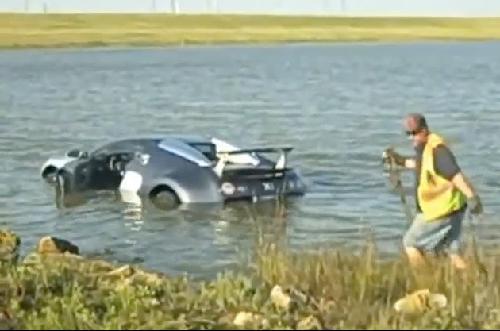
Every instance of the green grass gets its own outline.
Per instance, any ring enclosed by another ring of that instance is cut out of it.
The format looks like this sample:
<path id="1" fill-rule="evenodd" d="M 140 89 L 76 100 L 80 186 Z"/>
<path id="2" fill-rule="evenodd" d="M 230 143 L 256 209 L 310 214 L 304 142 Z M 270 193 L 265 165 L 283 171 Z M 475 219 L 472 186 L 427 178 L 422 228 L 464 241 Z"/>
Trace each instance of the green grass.
<path id="1" fill-rule="evenodd" d="M 233 321 L 239 312 L 253 313 L 254 318 L 244 327 L 262 329 L 326 328 L 331 329 L 433 329 L 500 328 L 500 265 L 496 256 L 487 257 L 470 250 L 466 253 L 471 267 L 463 273 L 453 270 L 446 259 L 432 259 L 428 267 L 411 269 L 404 259 L 380 260 L 375 247 L 369 243 L 357 253 L 338 250 L 330 250 L 292 253 L 270 244 L 263 244 L 252 258 L 250 264 L 240 271 L 226 272 L 211 280 L 194 280 L 187 277 L 170 277 L 126 267 L 121 269 L 111 263 L 67 255 L 42 255 L 32 254 L 16 263 L 2 262 L 0 269 L 0 327 L 28 329 L 216 329 L 234 328 Z M 403 314 L 394 310 L 393 304 L 406 293 L 425 288 L 445 295 L 449 301 L 447 307 L 427 309 L 418 314 Z M 293 299 L 288 307 L 278 307 L 271 298 L 270 292 L 277 284 Z"/>
<path id="2" fill-rule="evenodd" d="M 223 43 L 322 42 L 349 41 L 395 41 L 418 40 L 480 40 L 500 38 L 500 19 L 494 18 L 354 18 L 330 17 L 293 17 L 271 16 L 215 15 L 179 15 L 157 14 L 152 15 L 110 14 L 0 14 L 0 48 L 83 46 L 81 47 L 126 45 L 145 46 L 154 46 L 188 44 Z"/>

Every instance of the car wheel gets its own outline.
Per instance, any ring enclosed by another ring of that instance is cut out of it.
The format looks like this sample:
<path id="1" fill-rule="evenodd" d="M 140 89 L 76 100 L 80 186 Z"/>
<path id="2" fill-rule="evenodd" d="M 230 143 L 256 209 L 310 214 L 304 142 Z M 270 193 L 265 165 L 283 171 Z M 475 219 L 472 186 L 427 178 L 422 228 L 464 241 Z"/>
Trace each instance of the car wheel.
<path id="1" fill-rule="evenodd" d="M 175 192 L 171 189 L 165 186 L 161 186 L 153 190 L 150 196 L 152 202 L 157 208 L 164 209 L 174 209 L 180 204 L 180 200 Z"/>

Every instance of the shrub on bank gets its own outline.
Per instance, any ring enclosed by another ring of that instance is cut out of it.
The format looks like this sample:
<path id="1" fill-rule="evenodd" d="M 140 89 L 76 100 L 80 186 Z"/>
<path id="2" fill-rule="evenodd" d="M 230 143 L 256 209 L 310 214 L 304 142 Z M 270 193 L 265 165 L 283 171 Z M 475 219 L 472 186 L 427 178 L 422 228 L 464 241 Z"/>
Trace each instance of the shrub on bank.
<path id="1" fill-rule="evenodd" d="M 2 259 L 0 289 L 0 327 L 15 329 L 227 329 L 235 328 L 270 329 L 343 329 L 492 328 L 500 328 L 499 284 L 497 257 L 481 258 L 482 262 L 469 250 L 470 268 L 463 272 L 455 271 L 446 259 L 435 259 L 421 269 L 411 269 L 404 259 L 379 260 L 374 245 L 369 245 L 357 254 L 335 250 L 296 253 L 288 252 L 271 245 L 262 245 L 246 271 L 221 273 L 217 278 L 209 281 L 199 281 L 146 271 L 129 265 L 116 265 L 105 261 L 88 259 L 77 255 L 75 246 L 56 239 L 50 244 L 50 237 L 42 239 L 37 251 L 21 259 Z M 11 232 L 3 232 L 0 242 L 17 251 L 20 241 Z M 10 250 L 1 248 L 2 254 Z"/>

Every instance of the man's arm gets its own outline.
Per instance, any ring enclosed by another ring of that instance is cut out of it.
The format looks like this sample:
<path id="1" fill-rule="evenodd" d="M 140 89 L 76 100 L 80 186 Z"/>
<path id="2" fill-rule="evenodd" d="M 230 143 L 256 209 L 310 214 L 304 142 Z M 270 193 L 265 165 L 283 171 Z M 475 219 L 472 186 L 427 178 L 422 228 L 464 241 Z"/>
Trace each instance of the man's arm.
<path id="1" fill-rule="evenodd" d="M 462 172 L 458 172 L 452 179 L 452 182 L 456 188 L 457 187 L 468 199 L 474 198 L 473 197 L 477 196 L 477 194 L 474 188 L 471 184 L 469 180 L 464 176 Z"/>
<path id="2" fill-rule="evenodd" d="M 482 203 L 477 193 L 472 185 L 466 177 L 460 172 L 454 176 L 452 180 L 453 185 L 459 189 L 468 199 L 468 206 L 472 214 L 479 214 L 483 212 L 483 208 Z"/>
<path id="3" fill-rule="evenodd" d="M 475 195 L 475 191 L 470 183 L 465 177 L 458 164 L 455 157 L 451 151 L 445 145 L 440 145 L 434 150 L 434 154 L 435 166 L 437 173 L 447 179 L 464 194 L 468 199 Z"/>
<path id="4" fill-rule="evenodd" d="M 467 197 L 472 213 L 477 213 L 482 212 L 482 205 L 478 195 L 470 181 L 465 177 L 458 164 L 454 156 L 450 150 L 444 146 L 438 146 L 435 151 L 435 165 L 437 172 L 446 178 Z"/>

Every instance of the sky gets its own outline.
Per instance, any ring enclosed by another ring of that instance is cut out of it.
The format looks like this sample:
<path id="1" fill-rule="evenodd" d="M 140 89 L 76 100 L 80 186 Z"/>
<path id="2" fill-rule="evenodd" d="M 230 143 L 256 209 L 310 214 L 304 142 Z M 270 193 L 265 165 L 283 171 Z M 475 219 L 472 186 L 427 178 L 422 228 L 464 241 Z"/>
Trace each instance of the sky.
<path id="1" fill-rule="evenodd" d="M 172 8 L 176 8 L 181 13 L 235 13 L 252 14 L 323 15 L 372 16 L 472 16 L 479 17 L 483 16 L 500 17 L 500 0 L 0 0 L 0 12 L 28 12 L 37 13 L 46 11 L 50 13 L 61 12 L 172 12 Z"/>

